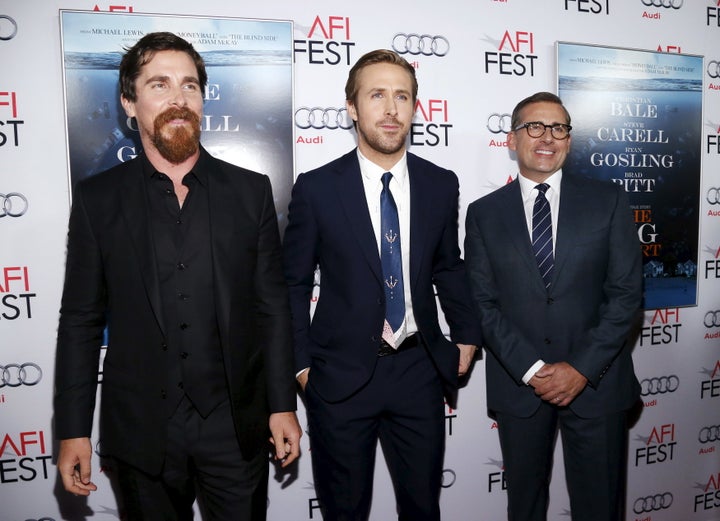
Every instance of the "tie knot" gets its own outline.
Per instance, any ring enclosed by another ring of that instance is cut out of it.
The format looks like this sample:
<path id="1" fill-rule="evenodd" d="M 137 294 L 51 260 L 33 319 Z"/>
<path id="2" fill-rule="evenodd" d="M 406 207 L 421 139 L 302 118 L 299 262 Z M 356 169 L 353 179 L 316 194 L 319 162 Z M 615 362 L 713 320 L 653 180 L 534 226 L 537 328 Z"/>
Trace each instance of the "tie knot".
<path id="1" fill-rule="evenodd" d="M 382 182 L 384 189 L 389 189 L 389 184 L 392 177 L 392 174 L 389 172 L 385 172 L 382 176 Z"/>
<path id="2" fill-rule="evenodd" d="M 549 187 L 550 186 L 546 183 L 542 183 L 535 186 L 535 188 L 542 194 L 544 195 L 548 189 Z"/>

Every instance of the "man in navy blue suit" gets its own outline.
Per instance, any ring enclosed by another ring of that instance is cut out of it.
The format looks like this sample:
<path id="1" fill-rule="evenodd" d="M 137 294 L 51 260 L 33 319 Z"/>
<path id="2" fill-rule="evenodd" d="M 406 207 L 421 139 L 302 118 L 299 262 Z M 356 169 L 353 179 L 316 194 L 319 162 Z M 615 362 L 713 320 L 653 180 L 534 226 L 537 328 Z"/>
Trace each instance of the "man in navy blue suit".
<path id="1" fill-rule="evenodd" d="M 628 336 L 640 306 L 642 289 L 641 252 L 626 193 L 618 185 L 564 174 L 560 171 L 570 149 L 570 117 L 558 96 L 543 91 L 521 101 L 512 113 L 512 130 L 508 135 L 508 148 L 516 153 L 520 174 L 515 181 L 469 205 L 467 219 L 465 249 L 472 294 L 479 311 L 488 356 L 486 362 L 488 409 L 496 416 L 507 483 L 509 521 L 545 521 L 554 442 L 558 424 L 562 433 L 565 467 L 573 521 L 618 521 L 623 519 L 624 472 L 627 435 L 626 415 L 639 396 L 639 386 L 634 373 Z"/>
<path id="2" fill-rule="evenodd" d="M 458 180 L 454 173 L 406 152 L 406 140 L 415 110 L 417 83 L 413 67 L 395 52 L 380 50 L 365 54 L 351 69 L 345 90 L 348 113 L 355 123 L 358 139 L 357 149 L 315 170 L 300 175 L 294 187 L 284 242 L 285 272 L 290 291 L 298 380 L 305 394 L 315 485 L 326 521 L 366 520 L 370 509 L 376 445 L 379 439 L 394 484 L 399 520 L 438 521 L 445 433 L 443 397 L 454 393 L 458 376 L 467 373 L 480 339 L 457 242 Z M 446 340 L 439 326 L 435 294 L 436 289 L 453 341 Z M 316 269 L 321 273 L 320 295 L 311 320 L 310 303 Z"/>

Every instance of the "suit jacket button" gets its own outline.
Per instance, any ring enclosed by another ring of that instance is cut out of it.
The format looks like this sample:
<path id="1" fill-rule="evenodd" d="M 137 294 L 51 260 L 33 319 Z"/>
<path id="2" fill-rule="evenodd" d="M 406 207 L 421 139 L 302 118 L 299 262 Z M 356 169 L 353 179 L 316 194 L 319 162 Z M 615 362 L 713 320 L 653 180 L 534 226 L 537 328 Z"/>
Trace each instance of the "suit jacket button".
<path id="1" fill-rule="evenodd" d="M 376 336 L 372 336 L 370 339 L 373 343 L 378 341 L 378 338 Z"/>
<path id="2" fill-rule="evenodd" d="M 549 338 L 545 338 L 544 341 L 545 344 L 547 345 L 551 344 L 551 340 Z"/>
<path id="3" fill-rule="evenodd" d="M 167 351 L 168 347 L 166 343 L 163 342 L 161 345 L 162 352 L 163 351 Z"/>
<path id="4" fill-rule="evenodd" d="M 552 298 L 548 298 L 546 302 L 549 305 L 554 303 L 554 299 Z"/>
<path id="5" fill-rule="evenodd" d="M 167 394 L 165 390 L 163 388 L 160 393 L 162 399 L 166 399 L 167 398 Z"/>

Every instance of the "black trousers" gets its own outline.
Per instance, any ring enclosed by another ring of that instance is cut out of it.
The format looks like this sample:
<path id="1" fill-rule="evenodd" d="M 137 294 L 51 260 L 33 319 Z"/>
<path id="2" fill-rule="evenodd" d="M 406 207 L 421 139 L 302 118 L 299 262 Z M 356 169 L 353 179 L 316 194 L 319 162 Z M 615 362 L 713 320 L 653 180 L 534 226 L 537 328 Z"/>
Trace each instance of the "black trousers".
<path id="1" fill-rule="evenodd" d="M 441 487 L 445 437 L 444 403 L 440 378 L 428 354 L 421 345 L 410 350 L 379 358 L 371 381 L 353 396 L 339 403 L 326 403 L 312 389 L 312 369 L 306 389 L 306 400 L 314 482 L 325 521 L 364 521 L 368 519 L 372 499 L 374 467 L 377 443 L 380 442 L 394 487 L 397 506 L 397 516 L 400 521 L 440 521 L 439 498 Z M 380 514 L 383 519 L 392 519 L 390 512 Z"/>
<path id="2" fill-rule="evenodd" d="M 116 470 L 116 492 L 121 519 L 132 521 L 184 521 L 193 519 L 193 503 L 198 500 L 203 519 L 207 521 L 262 521 L 266 520 L 268 468 L 268 455 L 263 452 L 248 461 L 243 459 L 239 449 L 228 401 L 222 403 L 206 419 L 200 415 L 189 400 L 184 398 L 169 421 L 167 451 L 161 476 L 151 476 L 132 466 L 123 463 L 120 458 L 114 458 Z"/>
<path id="3" fill-rule="evenodd" d="M 521 418 L 503 413 L 496 414 L 507 487 L 509 521 L 543 521 L 547 520 L 548 492 L 556 434 L 559 428 L 561 433 L 566 480 L 569 494 L 572 521 L 622 521 L 626 478 L 627 423 L 625 411 L 595 418 L 580 418 L 567 408 L 560 408 L 543 402 L 535 414 L 527 418 Z"/>

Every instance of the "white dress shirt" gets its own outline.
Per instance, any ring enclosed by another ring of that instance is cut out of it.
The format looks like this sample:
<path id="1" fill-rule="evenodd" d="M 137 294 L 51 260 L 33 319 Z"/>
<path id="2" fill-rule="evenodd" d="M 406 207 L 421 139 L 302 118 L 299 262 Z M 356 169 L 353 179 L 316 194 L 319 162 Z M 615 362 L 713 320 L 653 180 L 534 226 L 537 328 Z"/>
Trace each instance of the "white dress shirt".
<path id="1" fill-rule="evenodd" d="M 560 188 L 562 176 L 562 172 L 560 169 L 544 181 L 549 187 L 545 195 L 550 205 L 552 223 L 553 251 L 555 251 L 557 232 L 557 223 L 559 210 L 560 192 Z M 532 242 L 532 218 L 534 205 L 538 192 L 535 188 L 538 183 L 531 180 L 519 174 L 518 177 L 529 236 Z M 526 385 L 534 375 L 545 363 L 541 358 L 531 366 L 524 375 L 522 379 Z"/>
<path id="2" fill-rule="evenodd" d="M 367 204 L 378 247 L 378 255 L 380 255 L 381 241 L 381 220 L 380 197 L 382 190 L 382 175 L 388 171 L 393 175 L 389 185 L 398 210 L 401 243 L 403 283 L 405 306 L 405 317 L 402 325 L 394 333 L 395 345 L 397 346 L 406 338 L 418 331 L 413 312 L 410 284 L 410 181 L 407 169 L 407 160 L 406 153 L 391 169 L 385 170 L 364 157 L 358 148 L 357 152 Z"/>

